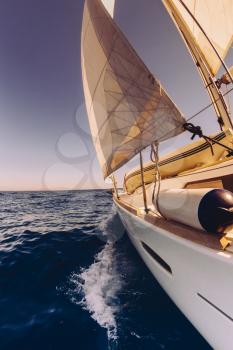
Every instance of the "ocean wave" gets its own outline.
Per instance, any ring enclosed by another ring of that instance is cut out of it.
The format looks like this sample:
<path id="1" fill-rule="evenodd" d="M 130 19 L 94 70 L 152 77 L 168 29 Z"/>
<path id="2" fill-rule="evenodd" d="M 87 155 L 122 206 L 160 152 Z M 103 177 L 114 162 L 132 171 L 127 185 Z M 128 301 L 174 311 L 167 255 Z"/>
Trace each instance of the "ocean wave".
<path id="1" fill-rule="evenodd" d="M 1 309 L 0 322 L 0 350 L 29 349 L 50 349 L 63 350 L 67 347 L 67 339 L 79 349 L 111 350 L 162 349 L 210 349 L 202 340 L 172 303 L 149 272 L 126 236 L 122 237 L 124 230 L 115 209 L 112 205 L 112 198 L 103 191 L 75 191 L 71 192 L 5 193 L 1 197 L 2 209 L 0 213 L 0 305 Z"/>
<path id="2" fill-rule="evenodd" d="M 109 213 L 102 219 L 98 227 L 100 231 L 98 237 L 106 242 L 111 242 L 113 243 L 121 239 L 125 232 L 124 226 L 123 225 L 120 219 L 115 206 L 113 203 Z"/>
<path id="3" fill-rule="evenodd" d="M 117 340 L 117 325 L 116 316 L 119 310 L 119 305 L 118 294 L 122 287 L 121 277 L 117 270 L 116 262 L 114 258 L 114 244 L 110 242 L 105 245 L 102 251 L 101 251 L 96 255 L 94 263 L 86 269 L 82 269 L 79 274 L 73 274 L 71 277 L 71 281 L 75 286 L 72 296 L 72 301 L 80 305 L 89 312 L 91 316 L 99 325 L 107 330 L 108 340 Z M 77 299 L 81 296 L 81 300 Z"/>

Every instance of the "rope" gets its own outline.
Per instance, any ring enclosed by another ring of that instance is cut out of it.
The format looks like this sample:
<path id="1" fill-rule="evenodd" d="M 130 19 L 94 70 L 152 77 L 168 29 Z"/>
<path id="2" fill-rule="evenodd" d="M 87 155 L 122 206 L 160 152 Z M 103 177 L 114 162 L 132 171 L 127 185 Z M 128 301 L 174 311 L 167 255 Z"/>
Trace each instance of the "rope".
<path id="1" fill-rule="evenodd" d="M 186 122 L 188 122 L 197 116 L 205 111 L 212 106 L 219 100 L 220 100 L 220 97 L 213 102 L 212 102 L 208 105 L 204 107 L 196 113 L 190 117 L 186 119 Z M 181 124 L 177 126 L 161 135 L 160 140 L 165 138 L 168 135 L 180 128 L 182 128 L 182 126 Z M 231 92 L 233 91 L 233 87 L 223 94 L 222 95 L 222 96 L 226 96 L 227 95 Z"/>
<path id="2" fill-rule="evenodd" d="M 212 156 L 214 155 L 213 146 L 213 144 L 208 137 L 204 135 L 200 126 L 195 126 L 191 123 L 185 123 L 184 125 L 184 129 L 188 131 L 193 134 L 191 138 L 192 141 L 195 137 L 195 136 L 199 136 L 201 138 L 205 139 L 205 140 L 209 145 L 211 150 Z"/>
<path id="3" fill-rule="evenodd" d="M 228 112 L 231 117 L 231 107 L 228 91 L 228 85 L 225 85 L 225 86 L 227 97 Z"/>
<path id="4" fill-rule="evenodd" d="M 213 148 L 213 144 L 217 144 L 221 146 L 227 150 L 228 152 L 227 158 L 233 155 L 233 149 L 214 139 L 208 136 L 204 135 L 200 126 L 195 126 L 191 123 L 186 123 L 183 125 L 184 129 L 184 130 L 188 131 L 193 134 L 191 138 L 192 139 L 194 139 L 195 136 L 199 136 L 200 138 L 204 138 L 207 143 L 209 144 L 211 149 L 212 155 L 214 155 Z"/>
<path id="5" fill-rule="evenodd" d="M 149 210 L 147 204 L 147 197 L 145 184 L 144 177 L 143 160 L 142 156 L 142 152 L 139 153 L 140 157 L 140 169 L 141 175 L 142 189 L 143 193 L 144 209 L 147 214 Z"/>
<path id="6" fill-rule="evenodd" d="M 155 164 L 155 175 L 154 186 L 152 196 L 152 202 L 155 200 L 156 208 L 161 217 L 164 217 L 160 210 L 159 205 L 159 198 L 161 183 L 161 176 L 159 168 L 159 159 L 158 152 L 159 154 L 158 146 L 158 142 L 153 142 L 151 145 L 151 150 L 150 157 L 151 161 Z M 158 187 L 156 195 L 156 200 L 155 197 L 155 192 L 157 183 L 158 183 Z"/>

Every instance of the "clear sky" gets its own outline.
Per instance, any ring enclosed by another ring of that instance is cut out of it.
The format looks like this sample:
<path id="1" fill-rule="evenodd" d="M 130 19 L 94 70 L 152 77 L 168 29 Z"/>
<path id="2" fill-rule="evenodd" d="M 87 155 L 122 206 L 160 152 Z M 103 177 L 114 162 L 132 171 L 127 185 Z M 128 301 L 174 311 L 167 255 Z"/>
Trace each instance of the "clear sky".
<path id="1" fill-rule="evenodd" d="M 81 78 L 80 55 L 80 35 L 83 6 L 83 0 L 10 0 L 1 2 L 0 7 L 0 134 L 0 190 L 23 190 L 93 188 L 105 186 L 91 141 L 84 103 Z M 197 111 L 210 102 L 195 67 L 178 33 L 160 0 L 116 0 L 116 21 L 154 75 L 158 78 L 187 118 Z M 195 119 L 209 133 L 217 130 L 213 109 Z M 190 136 L 185 134 L 167 142 L 161 146 L 161 154 L 169 151 L 189 140 Z M 137 162 L 134 160 L 119 172 L 120 176 Z"/>

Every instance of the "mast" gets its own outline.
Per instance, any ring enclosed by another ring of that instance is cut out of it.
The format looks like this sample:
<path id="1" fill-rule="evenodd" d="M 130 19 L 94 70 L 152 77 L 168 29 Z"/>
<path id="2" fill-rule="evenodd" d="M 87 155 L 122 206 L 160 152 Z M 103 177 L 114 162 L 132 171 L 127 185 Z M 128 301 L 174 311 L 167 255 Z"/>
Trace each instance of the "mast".
<path id="1" fill-rule="evenodd" d="M 225 100 L 220 90 L 217 86 L 213 76 L 208 69 L 198 51 L 193 48 L 191 44 L 186 41 L 188 47 L 191 53 L 193 59 L 196 65 L 200 75 L 203 81 L 207 91 L 213 104 L 217 117 L 218 122 L 222 130 L 226 130 L 230 128 L 233 129 L 233 125 L 230 116 Z"/>
<path id="2" fill-rule="evenodd" d="M 199 22 L 192 13 L 183 1 L 184 0 L 179 0 L 179 1 L 191 17 L 197 25 L 198 27 L 204 35 L 210 45 L 214 51 L 219 60 L 223 66 L 227 74 L 228 75 L 231 82 L 232 83 L 233 83 L 233 79 L 230 71 L 226 65 L 224 61 L 216 48 L 203 28 Z"/>
<path id="3" fill-rule="evenodd" d="M 169 13 L 175 23 L 185 42 L 197 67 L 200 75 L 203 81 L 214 107 L 218 120 L 221 129 L 225 130 L 233 127 L 232 121 L 226 104 L 223 96 L 215 81 L 214 74 L 212 74 L 208 66 L 208 64 L 204 56 L 201 51 L 198 47 L 191 31 L 174 4 L 174 1 L 170 0 L 162 0 Z M 223 62 L 212 42 L 194 15 L 190 14 L 190 12 L 187 7 L 182 0 L 178 0 L 188 14 L 193 19 L 200 29 L 213 49 L 213 53 L 217 54 L 220 61 Z M 226 66 L 227 73 L 229 72 Z"/>

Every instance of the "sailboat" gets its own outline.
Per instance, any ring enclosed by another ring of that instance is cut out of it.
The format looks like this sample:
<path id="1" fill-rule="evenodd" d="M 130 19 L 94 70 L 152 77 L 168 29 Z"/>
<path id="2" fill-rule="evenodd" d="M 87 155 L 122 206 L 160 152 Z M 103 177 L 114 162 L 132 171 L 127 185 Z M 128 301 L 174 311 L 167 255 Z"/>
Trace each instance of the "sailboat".
<path id="1" fill-rule="evenodd" d="M 200 125 L 195 125 L 195 115 L 189 118 L 184 116 L 153 73 L 149 70 L 114 21 L 114 0 L 86 0 L 83 13 L 81 63 L 85 100 L 90 127 L 98 159 L 103 172 L 104 178 L 111 177 L 113 181 L 113 199 L 120 217 L 133 244 L 154 276 L 170 297 L 200 333 L 214 349 L 233 349 L 233 159 L 233 139 L 232 122 L 223 91 L 223 86 L 232 84 L 233 69 L 227 67 L 225 59 L 233 40 L 233 0 L 161 0 L 180 34 L 195 64 L 210 98 L 210 104 L 196 114 L 201 113 L 212 106 L 214 110 L 213 117 L 218 120 L 220 131 L 213 135 L 204 135 Z M 159 153 L 159 143 L 185 132 L 190 134 L 196 140 L 162 157 Z M 124 176 L 123 192 L 118 191 L 114 173 L 134 157 L 139 154 L 139 165 Z M 151 161 L 144 163 L 142 151 L 150 149 Z M 219 76 L 220 67 L 225 71 Z"/>

